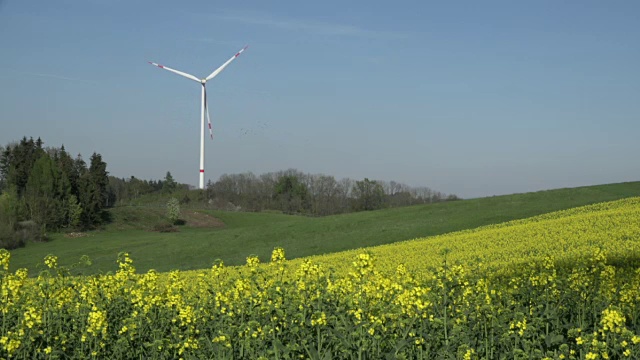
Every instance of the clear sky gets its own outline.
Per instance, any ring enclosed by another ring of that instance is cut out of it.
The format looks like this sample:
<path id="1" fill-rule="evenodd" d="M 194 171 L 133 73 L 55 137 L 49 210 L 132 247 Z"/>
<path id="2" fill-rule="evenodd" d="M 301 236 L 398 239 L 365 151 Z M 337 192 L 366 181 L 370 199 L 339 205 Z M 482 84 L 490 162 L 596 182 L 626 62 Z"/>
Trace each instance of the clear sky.
<path id="1" fill-rule="evenodd" d="M 640 180 L 640 1 L 356 1 L 282 1 L 0 0 L 0 145 L 26 136 L 42 137 L 47 145 L 64 147 L 87 158 L 95 151 L 103 155 L 112 176 L 161 179 L 169 170 L 178 181 L 198 185 L 200 85 L 147 64 L 151 60 L 204 78 L 246 44 L 250 47 L 207 86 L 215 136 L 206 142 L 206 178 L 216 180 L 222 173 L 260 173 L 290 168 L 341 177 L 393 180 L 455 194 L 465 198 L 604 183 Z"/>

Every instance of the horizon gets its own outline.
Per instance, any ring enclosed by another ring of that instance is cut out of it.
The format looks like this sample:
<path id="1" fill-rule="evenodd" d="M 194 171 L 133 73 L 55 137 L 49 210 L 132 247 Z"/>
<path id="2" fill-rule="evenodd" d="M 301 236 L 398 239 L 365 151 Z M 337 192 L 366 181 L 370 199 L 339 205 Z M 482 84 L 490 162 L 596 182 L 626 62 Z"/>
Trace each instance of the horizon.
<path id="1" fill-rule="evenodd" d="M 636 182 L 640 182 L 640 180 L 637 180 L 607 183 L 588 184 L 576 186 L 570 186 L 554 188 L 546 188 L 520 192 L 469 197 L 461 197 L 457 194 L 453 193 L 445 193 L 437 189 L 424 185 L 411 185 L 395 181 L 394 179 L 368 179 L 377 182 L 395 182 L 401 185 L 406 185 L 413 189 L 428 188 L 435 192 L 440 193 L 445 196 L 455 195 L 457 197 L 456 201 L 461 200 L 470 200 L 491 197 L 517 195 L 539 192 L 593 187 L 609 185 L 616 185 Z M 209 183 L 215 183 L 223 176 L 236 175 L 240 175 L 249 173 L 255 175 L 259 178 L 262 175 L 276 173 L 286 173 L 290 171 L 295 171 L 307 176 L 324 175 L 334 177 L 337 182 L 348 179 L 354 181 L 363 181 L 366 177 L 360 179 L 348 178 L 339 178 L 330 174 L 301 172 L 297 169 L 290 168 L 288 169 L 282 169 L 260 173 L 254 173 L 251 171 L 230 174 L 226 173 L 222 174 L 216 179 L 209 179 L 205 184 L 205 191 Z M 142 178 L 133 174 L 122 176 L 118 176 L 112 175 L 109 171 L 109 164 L 107 163 L 107 170 L 108 176 L 112 176 L 125 181 L 135 177 L 137 180 L 154 182 L 163 181 L 166 177 L 167 173 L 171 173 L 172 178 L 175 178 L 170 170 L 162 176 L 157 178 Z M 41 140 L 43 145 L 43 149 L 60 149 L 63 144 L 59 146 L 52 145 L 47 146 L 42 138 L 33 138 L 33 140 Z M 177 182 L 180 185 L 187 186 L 189 191 L 200 190 L 197 185 L 187 183 Z M 76 154 L 69 152 L 65 146 L 65 150 L 74 158 L 79 155 L 86 162 L 91 156 L 87 154 Z M 23 139 L 12 141 L 8 144 L 16 144 Z M 0 144 L 0 149 L 6 145 Z M 33 137 L 25 137 L 27 140 Z"/>
<path id="2" fill-rule="evenodd" d="M 85 159 L 94 151 L 102 155 L 111 176 L 161 180 L 168 170 L 179 183 L 198 185 L 200 89 L 192 82 L 149 65 L 148 60 L 203 78 L 247 44 L 249 48 L 207 86 L 214 136 L 211 142 L 205 128 L 205 181 L 215 181 L 223 174 L 275 172 L 292 168 L 305 173 L 330 175 L 336 178 L 392 180 L 414 187 L 423 186 L 464 199 L 640 180 L 635 153 L 639 153 L 640 64 L 640 31 L 634 15 L 640 11 L 640 2 L 626 1 L 613 4 L 590 1 L 515 3 L 500 1 L 447 4 L 408 1 L 401 6 L 367 2 L 310 4 L 289 1 L 277 4 L 224 2 L 216 6 L 197 0 L 177 10 L 168 2 L 87 1 L 64 0 L 55 4 L 41 0 L 32 2 L 0 1 L 0 46 L 6 50 L 0 61 L 0 146 L 25 137 L 42 138 L 46 146 L 65 146 L 71 154 L 81 153 Z"/>

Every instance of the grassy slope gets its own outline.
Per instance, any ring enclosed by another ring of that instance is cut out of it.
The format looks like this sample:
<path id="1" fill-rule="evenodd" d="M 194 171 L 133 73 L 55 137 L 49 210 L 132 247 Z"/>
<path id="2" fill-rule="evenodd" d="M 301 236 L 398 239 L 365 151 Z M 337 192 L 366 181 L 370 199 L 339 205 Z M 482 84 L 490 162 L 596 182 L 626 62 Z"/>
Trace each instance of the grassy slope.
<path id="1" fill-rule="evenodd" d="M 285 247 L 289 259 L 382 244 L 439 234 L 517 219 L 593 203 L 640 195 L 640 182 L 632 182 L 492 197 L 453 202 L 317 218 L 312 218 L 266 213 L 209 212 L 224 222 L 227 226 L 220 228 L 182 228 L 181 232 L 164 234 L 135 229 L 117 230 L 127 227 L 116 223 L 104 231 L 92 233 L 90 237 L 69 239 L 57 234 L 52 242 L 41 244 L 30 244 L 25 248 L 12 251 L 11 268 L 26 267 L 33 269 L 48 254 L 58 255 L 63 266 L 75 261 L 85 254 L 89 255 L 95 264 L 84 272 L 110 271 L 115 269 L 115 260 L 119 251 L 128 251 L 140 272 L 152 268 L 162 271 L 174 269 L 196 269 L 209 267 L 215 258 L 223 259 L 227 265 L 242 264 L 248 254 L 257 254 L 265 261 L 275 246 Z"/>

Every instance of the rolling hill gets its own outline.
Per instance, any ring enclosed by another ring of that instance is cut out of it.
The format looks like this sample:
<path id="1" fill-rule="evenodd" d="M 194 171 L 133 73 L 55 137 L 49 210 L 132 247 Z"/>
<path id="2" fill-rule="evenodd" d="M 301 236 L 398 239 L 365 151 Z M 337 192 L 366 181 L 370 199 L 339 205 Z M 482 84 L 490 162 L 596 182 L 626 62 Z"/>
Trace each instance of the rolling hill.
<path id="1" fill-rule="evenodd" d="M 379 245 L 462 230 L 524 218 L 585 205 L 640 195 L 640 182 L 624 183 L 561 189 L 450 202 L 315 218 L 269 213 L 250 213 L 201 210 L 187 219 L 187 225 L 174 233 L 161 233 L 149 231 L 155 222 L 162 218 L 162 210 L 157 208 L 127 207 L 110 209 L 113 222 L 103 230 L 88 233 L 83 237 L 67 237 L 63 234 L 53 234 L 50 242 L 29 244 L 24 248 L 12 250 L 11 269 L 26 267 L 34 275 L 46 254 L 56 254 L 62 266 L 73 264 L 83 255 L 88 255 L 94 264 L 90 267 L 74 269 L 74 273 L 91 273 L 113 271 L 117 268 L 115 261 L 119 252 L 127 251 L 134 260 L 138 271 L 153 269 L 161 271 L 209 268 L 215 259 L 222 259 L 227 265 L 238 265 L 244 263 L 247 256 L 256 254 L 264 261 L 268 259 L 274 247 L 285 247 L 289 259 Z M 200 221 L 205 226 L 191 226 Z"/>

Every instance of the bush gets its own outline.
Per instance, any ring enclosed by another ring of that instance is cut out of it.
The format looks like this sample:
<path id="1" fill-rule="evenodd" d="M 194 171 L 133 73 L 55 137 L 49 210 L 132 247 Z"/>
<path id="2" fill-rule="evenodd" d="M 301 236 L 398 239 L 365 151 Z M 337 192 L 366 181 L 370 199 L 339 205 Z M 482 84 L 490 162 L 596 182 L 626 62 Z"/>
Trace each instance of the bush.
<path id="1" fill-rule="evenodd" d="M 5 249 L 10 250 L 25 246 L 25 241 L 19 237 L 13 227 L 7 224 L 0 223 L 0 247 Z"/>
<path id="2" fill-rule="evenodd" d="M 41 226 L 33 221 L 24 221 L 18 223 L 14 226 L 10 224 L 0 222 L 0 248 L 2 248 L 10 250 L 25 246 L 27 242 L 46 242 L 48 239 Z"/>
<path id="3" fill-rule="evenodd" d="M 174 224 L 164 221 L 158 223 L 153 226 L 153 231 L 165 233 L 173 232 L 177 232 L 178 230 L 179 229 L 172 225 Z"/>
<path id="4" fill-rule="evenodd" d="M 188 192 L 185 192 L 183 197 L 180 200 L 180 204 L 189 204 L 191 200 L 189 196 Z"/>
<path id="5" fill-rule="evenodd" d="M 180 213 L 180 205 L 179 201 L 175 198 L 170 198 L 166 205 L 166 215 L 169 220 L 172 224 L 176 224 L 177 220 L 179 219 Z"/>
<path id="6" fill-rule="evenodd" d="M 49 240 L 43 230 L 42 226 L 33 221 L 26 221 L 18 222 L 15 230 L 17 235 L 22 241 L 27 242 L 45 242 Z"/>

